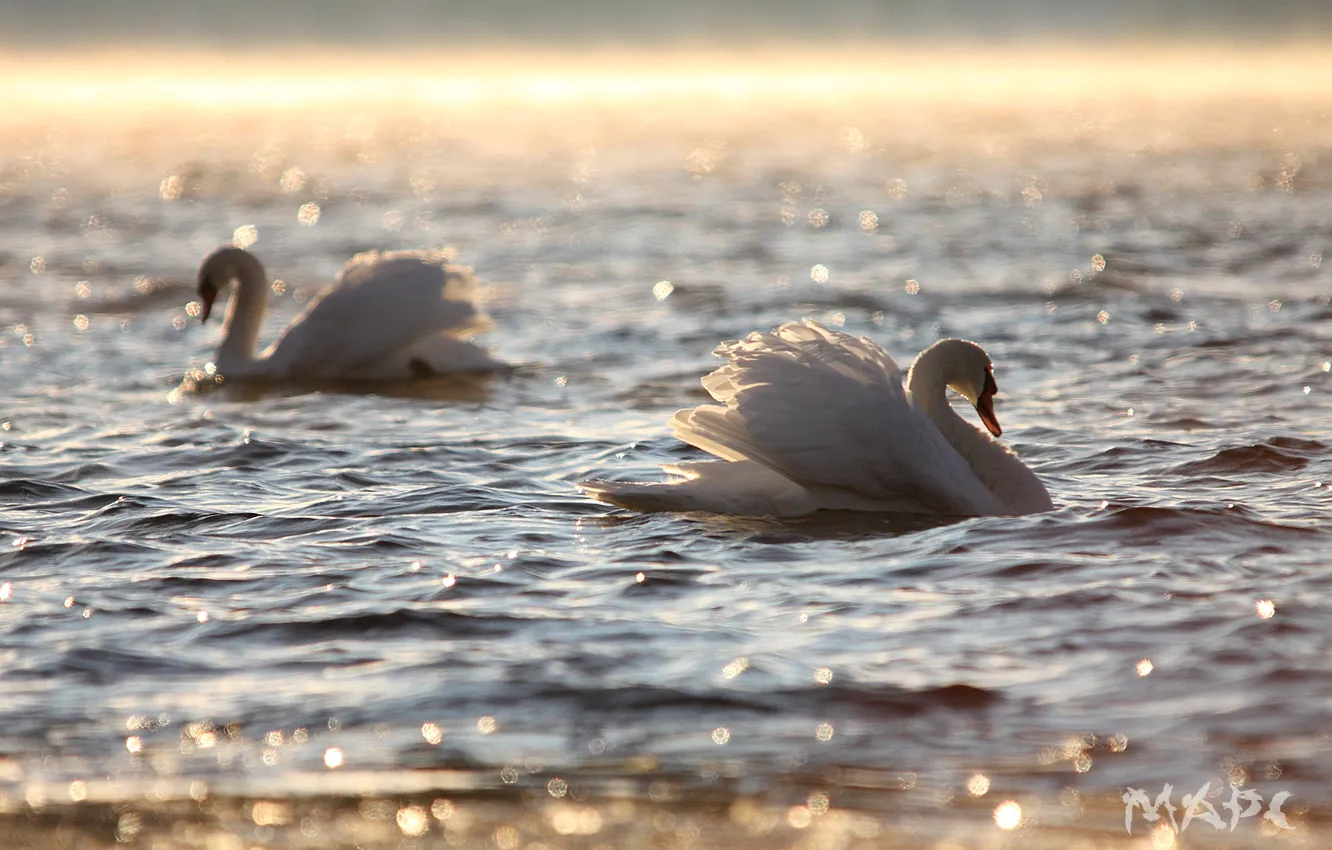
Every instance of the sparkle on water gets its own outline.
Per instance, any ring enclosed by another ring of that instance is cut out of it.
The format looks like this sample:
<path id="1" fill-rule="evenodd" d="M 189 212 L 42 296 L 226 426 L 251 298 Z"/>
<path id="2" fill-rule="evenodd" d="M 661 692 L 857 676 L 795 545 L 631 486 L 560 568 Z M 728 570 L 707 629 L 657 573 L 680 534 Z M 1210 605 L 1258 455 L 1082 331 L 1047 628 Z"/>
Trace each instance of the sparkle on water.
<path id="1" fill-rule="evenodd" d="M 0 587 L 0 831 L 51 829 L 26 843 L 185 845 L 387 846 L 440 840 L 489 846 L 851 846 L 909 835 L 927 846 L 1066 846 L 1123 842 L 1123 788 L 1242 787 L 1290 795 L 1285 811 L 1303 836 L 1324 828 L 1328 792 L 1327 515 L 1332 499 L 1327 422 L 1332 316 L 1329 52 L 1292 46 L 1280 52 L 848 51 L 586 57 L 301 55 L 235 63 L 166 55 L 2 58 L 6 116 L 0 142 L 0 353 L 3 558 Z M 942 335 L 976 338 L 994 358 L 1004 435 L 1055 494 L 1053 514 L 926 525 L 903 517 L 827 516 L 788 522 L 623 514 L 579 497 L 572 485 L 588 475 L 652 480 L 661 464 L 700 459 L 667 433 L 671 412 L 700 403 L 714 344 L 805 315 L 883 344 L 901 363 Z M 215 380 L 216 321 L 200 328 L 193 274 L 206 252 L 227 243 L 254 248 L 288 276 L 271 282 L 267 341 L 363 249 L 440 248 L 475 269 L 495 330 L 479 339 L 520 369 L 503 378 L 379 388 L 231 386 Z M 1285 832 L 1252 818 L 1231 836 L 1254 845 Z M 1175 834 L 1159 825 L 1133 837 L 1173 847 Z"/>

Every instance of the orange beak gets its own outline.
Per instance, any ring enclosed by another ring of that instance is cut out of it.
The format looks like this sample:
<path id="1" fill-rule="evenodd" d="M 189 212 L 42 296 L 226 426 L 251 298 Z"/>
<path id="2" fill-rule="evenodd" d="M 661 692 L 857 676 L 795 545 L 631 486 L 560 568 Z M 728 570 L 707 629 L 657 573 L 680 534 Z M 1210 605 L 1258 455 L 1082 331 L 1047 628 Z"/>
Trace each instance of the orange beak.
<path id="1" fill-rule="evenodd" d="M 997 391 L 997 387 L 991 371 L 987 371 L 986 381 L 982 392 L 976 404 L 977 411 L 982 421 L 991 434 L 996 437 L 1002 436 L 1002 429 L 994 412 L 993 399 Z"/>

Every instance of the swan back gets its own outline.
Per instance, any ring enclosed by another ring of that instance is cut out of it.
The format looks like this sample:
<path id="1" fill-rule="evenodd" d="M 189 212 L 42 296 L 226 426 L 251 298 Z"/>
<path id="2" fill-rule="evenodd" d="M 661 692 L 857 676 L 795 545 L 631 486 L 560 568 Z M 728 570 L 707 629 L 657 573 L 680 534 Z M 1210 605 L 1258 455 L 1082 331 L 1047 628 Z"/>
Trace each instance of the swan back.
<path id="1" fill-rule="evenodd" d="M 272 370 L 292 374 L 344 376 L 373 373 L 387 361 L 396 369 L 401 358 L 404 370 L 413 347 L 429 343 L 434 337 L 445 336 L 460 340 L 490 327 L 490 320 L 474 303 L 475 281 L 469 269 L 448 264 L 443 252 L 406 251 L 382 253 L 369 251 L 355 256 L 346 264 L 336 285 L 317 298 L 296 318 L 266 355 Z M 483 368 L 494 368 L 496 362 L 487 357 Z"/>

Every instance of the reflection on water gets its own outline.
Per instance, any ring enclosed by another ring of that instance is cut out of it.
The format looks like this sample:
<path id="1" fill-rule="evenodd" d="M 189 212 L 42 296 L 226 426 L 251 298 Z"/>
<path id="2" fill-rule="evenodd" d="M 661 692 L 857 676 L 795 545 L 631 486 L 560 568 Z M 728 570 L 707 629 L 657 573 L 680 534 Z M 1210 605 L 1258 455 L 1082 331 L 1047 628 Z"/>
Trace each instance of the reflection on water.
<path id="1" fill-rule="evenodd" d="M 1314 847 L 1327 828 L 1326 516 L 1332 501 L 1326 420 L 1331 345 L 1327 51 L 1129 51 L 1122 46 L 1078 52 L 771 51 L 750 56 L 534 57 L 297 56 L 289 62 L 188 57 L 16 57 L 0 71 L 0 387 L 0 820 L 31 844 L 386 846 L 406 840 L 506 847 L 732 843 L 755 846 L 1120 846 L 1125 788 L 1283 791 L 1295 839 Z M 661 464 L 699 459 L 665 429 L 671 412 L 699 403 L 715 344 L 803 316 L 876 340 L 903 363 L 941 335 L 978 339 L 995 360 L 1006 438 L 1052 490 L 1053 513 L 940 524 L 893 516 L 821 515 L 789 521 L 619 513 L 578 495 L 573 483 L 594 474 L 650 479 Z M 475 270 L 496 329 L 483 340 L 515 373 L 366 386 L 204 386 L 217 338 L 189 312 L 199 259 L 241 231 L 283 272 L 262 337 L 269 340 L 360 250 L 447 248 Z M 1289 834 L 1254 817 L 1221 834 L 1135 829 L 1133 840 L 1261 845 Z"/>
<path id="2" fill-rule="evenodd" d="M 326 379 L 281 380 L 263 379 L 249 379 L 242 381 L 228 381 L 203 369 L 192 369 L 184 375 L 179 386 L 166 397 L 171 404 L 178 404 L 197 393 L 217 393 L 232 401 L 251 402 L 267 398 L 314 392 L 331 393 L 366 393 L 447 403 L 454 402 L 481 402 L 488 398 L 492 382 L 510 379 L 524 370 L 514 368 L 504 372 L 462 373 L 389 381 L 369 381 Z"/>

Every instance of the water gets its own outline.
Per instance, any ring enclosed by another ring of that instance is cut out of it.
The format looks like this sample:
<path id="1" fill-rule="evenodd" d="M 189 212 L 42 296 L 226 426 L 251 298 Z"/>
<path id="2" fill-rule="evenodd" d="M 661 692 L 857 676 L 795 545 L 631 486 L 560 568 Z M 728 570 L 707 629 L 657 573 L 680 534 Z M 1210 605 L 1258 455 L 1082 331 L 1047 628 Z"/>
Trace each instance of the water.
<path id="1" fill-rule="evenodd" d="M 1299 840 L 1318 842 L 1332 789 L 1327 722 L 1332 670 L 1328 657 L 1332 243 L 1332 99 L 1315 85 L 1326 56 L 1181 54 L 1143 58 L 1014 52 L 980 57 L 757 55 L 750 65 L 667 57 L 654 64 L 580 60 L 547 77 L 497 60 L 466 65 L 192 66 L 177 72 L 94 57 L 79 76 L 7 74 L 10 115 L 0 136 L 0 494 L 0 808 L 10 825 L 51 841 L 71 824 L 104 842 L 201 844 L 212 834 L 268 846 L 388 846 L 417 834 L 480 847 L 713 842 L 1020 846 L 1120 839 L 1125 787 L 1190 794 L 1208 781 L 1220 815 L 1230 784 L 1288 797 L 1284 807 Z M 862 514 L 771 520 L 625 513 L 588 501 L 573 486 L 585 476 L 652 478 L 659 463 L 698 457 L 665 434 L 671 412 L 700 402 L 715 343 L 805 315 L 879 341 L 903 363 L 940 335 L 981 340 L 996 362 L 1004 434 L 1052 490 L 1054 513 L 933 525 Z M 475 268 L 498 329 L 483 341 L 520 370 L 492 381 L 431 381 L 362 394 L 286 386 L 182 394 L 181 377 L 207 363 L 218 335 L 188 313 L 198 260 L 241 230 L 277 279 L 266 340 L 358 250 L 444 246 Z M 1195 822 L 1189 838 L 1257 844 L 1283 832 L 1253 816 L 1225 835 Z M 1022 806 L 1024 829 L 1002 832 L 992 814 L 1006 800 Z"/>

